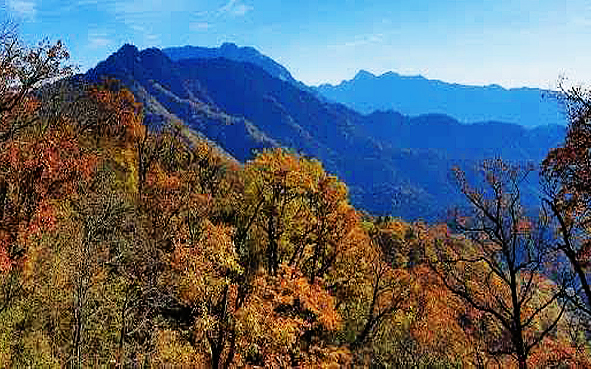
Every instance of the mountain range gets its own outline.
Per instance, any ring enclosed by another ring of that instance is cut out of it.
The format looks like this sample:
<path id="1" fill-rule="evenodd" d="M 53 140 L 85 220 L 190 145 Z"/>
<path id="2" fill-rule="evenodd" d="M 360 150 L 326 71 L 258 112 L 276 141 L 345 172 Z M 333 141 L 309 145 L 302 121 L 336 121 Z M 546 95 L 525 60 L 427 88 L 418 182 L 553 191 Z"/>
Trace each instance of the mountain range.
<path id="1" fill-rule="evenodd" d="M 463 124 L 448 115 L 430 114 L 411 117 L 391 110 L 363 114 L 342 104 L 329 101 L 294 79 L 285 68 L 251 48 L 241 48 L 227 43 L 219 48 L 184 47 L 161 50 L 154 48 L 139 51 L 134 45 L 126 45 L 82 76 L 91 81 L 98 81 L 104 76 L 117 78 L 133 92 L 138 100 L 144 104 L 146 123 L 155 124 L 171 120 L 181 120 L 191 129 L 218 145 L 239 161 L 244 162 L 253 157 L 253 153 L 267 147 L 286 147 L 303 154 L 319 158 L 326 168 L 348 184 L 353 204 L 374 214 L 389 214 L 409 219 L 423 218 L 429 220 L 440 219 L 448 208 L 462 200 L 449 174 L 452 166 L 457 165 L 467 169 L 473 168 L 480 159 L 498 155 L 515 162 L 540 161 L 550 149 L 564 139 L 564 127 L 556 124 L 529 129 L 517 124 L 488 121 L 476 124 Z M 525 193 L 531 200 L 536 196 L 535 182 Z"/>
<path id="2" fill-rule="evenodd" d="M 529 127 L 553 124 L 565 125 L 566 121 L 562 108 L 557 100 L 555 92 L 534 88 L 524 88 L 506 89 L 498 85 L 480 86 L 471 86 L 448 83 L 419 76 L 403 76 L 391 71 L 378 76 L 361 69 L 354 78 L 336 85 L 324 84 L 317 87 L 318 92 L 327 98 L 344 104 L 362 113 L 368 114 L 376 110 L 393 110 L 409 115 L 432 114 L 432 113 L 449 115 L 465 123 L 488 121 L 499 121 L 518 124 Z"/>

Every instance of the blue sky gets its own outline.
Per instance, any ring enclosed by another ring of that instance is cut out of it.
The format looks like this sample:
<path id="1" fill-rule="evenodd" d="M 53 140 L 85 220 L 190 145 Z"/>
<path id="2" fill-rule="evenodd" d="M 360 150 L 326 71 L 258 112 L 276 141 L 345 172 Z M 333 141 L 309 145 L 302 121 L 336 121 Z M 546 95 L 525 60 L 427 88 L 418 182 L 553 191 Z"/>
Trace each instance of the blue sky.
<path id="1" fill-rule="evenodd" d="M 217 46 L 226 41 L 252 46 L 286 66 L 296 78 L 308 84 L 333 83 L 352 78 L 360 68 L 379 74 L 390 70 L 403 74 L 420 75 L 444 81 L 479 85 L 496 83 L 506 87 L 553 87 L 561 73 L 576 82 L 591 83 L 591 50 L 588 46 L 591 34 L 591 0 L 375 0 L 289 0 L 71 0 L 0 0 L 0 19 L 8 16 L 19 23 L 24 38 L 31 43 L 45 36 L 52 40 L 62 39 L 83 71 L 104 59 L 124 43 L 133 43 L 139 48 L 176 46 L 180 45 Z"/>

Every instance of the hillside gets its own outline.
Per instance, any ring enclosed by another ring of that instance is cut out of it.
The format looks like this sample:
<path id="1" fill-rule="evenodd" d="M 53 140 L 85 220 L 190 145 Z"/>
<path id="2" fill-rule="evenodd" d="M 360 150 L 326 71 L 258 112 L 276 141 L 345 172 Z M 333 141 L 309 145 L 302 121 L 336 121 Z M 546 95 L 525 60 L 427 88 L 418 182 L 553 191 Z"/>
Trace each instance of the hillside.
<path id="1" fill-rule="evenodd" d="M 338 175 L 350 187 L 353 204 L 375 214 L 394 214 L 409 219 L 423 218 L 436 219 L 444 215 L 448 207 L 461 200 L 449 176 L 451 167 L 457 165 L 471 169 L 479 159 L 502 154 L 507 160 L 540 162 L 550 145 L 563 139 L 563 128 L 529 130 L 518 125 L 489 122 L 467 126 L 447 116 L 427 115 L 412 118 L 393 112 L 385 112 L 363 115 L 340 104 L 328 103 L 290 83 L 274 77 L 256 65 L 222 58 L 172 60 L 158 49 L 137 50 L 134 46 L 126 45 L 87 73 L 87 78 L 97 80 L 102 76 L 111 76 L 119 79 L 135 93 L 138 100 L 145 104 L 147 121 L 161 121 L 171 117 L 181 120 L 219 145 L 241 162 L 252 158 L 252 152 L 265 147 L 282 146 L 321 159 L 329 171 Z"/>

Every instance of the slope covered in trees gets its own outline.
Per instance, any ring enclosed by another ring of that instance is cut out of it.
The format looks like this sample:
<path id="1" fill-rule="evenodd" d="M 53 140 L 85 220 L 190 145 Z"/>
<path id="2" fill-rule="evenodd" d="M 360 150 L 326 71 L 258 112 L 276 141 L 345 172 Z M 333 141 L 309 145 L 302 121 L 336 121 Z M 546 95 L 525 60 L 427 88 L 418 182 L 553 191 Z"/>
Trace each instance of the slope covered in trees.
<path id="1" fill-rule="evenodd" d="M 589 367 L 591 358 L 588 339 L 589 295 L 585 295 L 586 272 L 589 264 L 582 213 L 570 210 L 585 208 L 585 192 L 560 171 L 585 158 L 567 154 L 572 151 L 585 156 L 568 141 L 547 158 L 547 178 L 556 184 L 547 204 L 554 211 L 534 219 L 521 210 L 519 187 L 527 171 L 498 162 L 484 164 L 483 186 L 469 182 L 459 170 L 456 183 L 473 206 L 473 213 L 457 213 L 447 225 L 429 225 L 366 215 L 349 204 L 347 186 L 315 159 L 277 148 L 263 150 L 242 166 L 174 120 L 147 128 L 143 107 L 119 82 L 109 79 L 96 86 L 75 79 L 42 86 L 48 80 L 69 75 L 68 54 L 60 43 L 29 48 L 21 44 L 13 28 L 1 34 L 0 62 L 4 65 L 0 94 L 0 362 L 7 367 L 352 367 L 375 366 L 416 367 Z M 579 227 L 579 232 L 547 235 L 557 224 Z M 575 122 L 568 134 L 577 135 L 584 120 Z"/>

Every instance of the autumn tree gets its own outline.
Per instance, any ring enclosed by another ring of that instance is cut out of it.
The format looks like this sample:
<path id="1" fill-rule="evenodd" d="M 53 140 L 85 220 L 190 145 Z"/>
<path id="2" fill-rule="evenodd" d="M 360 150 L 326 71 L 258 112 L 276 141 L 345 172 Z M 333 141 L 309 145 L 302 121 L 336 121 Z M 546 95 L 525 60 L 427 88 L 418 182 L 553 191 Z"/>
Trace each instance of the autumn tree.
<path id="1" fill-rule="evenodd" d="M 224 368 L 239 363 L 257 363 L 260 355 L 270 359 L 275 356 L 286 359 L 283 346 L 273 341 L 288 333 L 293 336 L 292 348 L 303 355 L 294 362 L 317 360 L 331 347 L 317 345 L 318 337 L 336 328 L 336 324 L 307 324 L 313 317 L 303 299 L 331 299 L 323 280 L 340 251 L 350 243 L 345 242 L 356 219 L 355 214 L 347 203 L 343 186 L 333 177 L 326 175 L 319 164 L 280 151 L 261 154 L 245 171 L 245 185 L 236 189 L 245 193 L 236 198 L 245 200 L 237 215 L 227 211 L 227 199 L 233 197 L 223 177 L 225 169 L 207 146 L 197 145 L 190 149 L 175 150 L 179 158 L 172 160 L 165 155 L 154 164 L 148 174 L 143 201 L 152 201 L 148 208 L 157 210 L 153 229 L 167 229 L 170 244 L 164 250 L 174 249 L 172 269 L 164 275 L 169 295 L 174 298 L 167 313 L 172 321 L 191 327 L 192 361 L 204 360 L 214 367 Z M 279 290 L 296 281 L 299 289 L 304 282 L 311 294 L 297 297 L 287 305 L 274 300 L 265 290 L 256 286 L 264 281 Z M 245 325 L 279 324 L 277 337 L 257 327 L 260 337 L 255 339 Z M 259 311 L 263 300 L 274 313 L 273 318 Z M 328 314 L 329 304 L 316 307 L 318 314 Z M 174 310 L 184 311 L 182 319 L 173 318 Z M 318 204 L 330 203 L 322 214 Z M 237 221 L 237 229 L 227 225 L 227 221 Z M 273 252 L 268 248 L 273 239 L 275 243 Z M 264 232 L 263 240 L 254 236 Z"/>
<path id="2" fill-rule="evenodd" d="M 363 322 L 352 343 L 353 349 L 358 349 L 367 342 L 371 342 L 375 332 L 379 330 L 384 320 L 391 318 L 395 314 L 407 307 L 409 295 L 410 276 L 407 270 L 400 268 L 396 261 L 386 256 L 388 251 L 395 251 L 388 243 L 392 241 L 393 236 L 388 228 L 393 224 L 371 225 L 368 230 L 370 242 L 365 245 L 365 254 L 362 260 L 367 262 L 367 290 L 362 299 L 366 299 L 364 306 L 365 311 L 362 317 Z"/>
<path id="3" fill-rule="evenodd" d="M 0 25 L 0 119 L 0 144 L 12 138 L 26 128 L 37 122 L 38 117 L 35 113 L 35 98 L 31 94 L 33 89 L 50 80 L 55 80 L 71 74 L 74 68 L 63 63 L 69 59 L 69 54 L 60 40 L 53 44 L 45 40 L 40 42 L 36 47 L 27 47 L 18 36 L 18 27 L 10 21 L 3 21 Z"/>
<path id="4" fill-rule="evenodd" d="M 407 223 L 399 219 L 369 219 L 363 224 L 370 242 L 358 242 L 360 252 L 355 255 L 348 270 L 351 275 L 361 274 L 349 288 L 352 299 L 341 293 L 337 295 L 343 307 L 341 311 L 359 365 L 392 365 L 401 367 L 444 366 L 475 366 L 488 362 L 488 358 L 480 352 L 481 341 L 474 333 L 473 327 L 463 322 L 477 314 L 459 298 L 447 290 L 438 277 L 429 267 L 427 258 L 434 246 L 436 239 L 447 234 L 445 227 L 426 226 L 422 223 Z"/>
<path id="5" fill-rule="evenodd" d="M 244 206 L 241 212 L 237 242 L 242 252 L 246 253 L 253 270 L 264 265 L 270 274 L 274 274 L 281 263 L 285 263 L 302 268 L 313 282 L 316 277 L 323 277 L 329 272 L 339 254 L 347 243 L 347 239 L 359 221 L 353 208 L 348 204 L 346 186 L 335 177 L 326 173 L 318 161 L 289 153 L 284 150 L 277 149 L 263 152 L 246 165 L 245 172 Z"/>
<path id="6" fill-rule="evenodd" d="M 591 220 L 591 153 L 591 125 L 589 120 L 591 116 L 591 92 L 581 86 L 575 86 L 567 89 L 561 81 L 560 87 L 562 100 L 565 104 L 569 120 L 569 124 L 565 141 L 561 146 L 550 151 L 542 164 L 544 201 L 559 236 L 556 245 L 570 263 L 570 269 L 577 281 L 574 287 L 574 293 L 568 295 L 578 310 L 588 315 L 591 314 L 591 290 L 589 276 L 591 256 L 591 239 L 589 235 Z"/>
<path id="7" fill-rule="evenodd" d="M 55 137 L 42 143 L 46 130 L 33 126 L 41 121 L 38 113 L 39 103 L 31 91 L 47 80 L 63 77 L 71 73 L 71 67 L 63 64 L 70 56 L 60 41 L 52 45 L 45 41 L 33 48 L 26 47 L 19 38 L 17 26 L 5 20 L 0 26 L 0 151 L 3 165 L 0 170 L 0 238 L 0 253 L 6 258 L 12 255 L 5 249 L 15 241 L 17 229 L 31 221 L 41 201 L 41 196 L 32 188 L 34 183 L 39 181 L 45 173 L 41 168 L 32 169 L 33 163 L 18 157 L 25 147 L 45 144 L 45 149 L 50 150 L 49 146 L 56 148 L 56 141 L 68 137 Z M 18 173 L 19 179 L 13 178 Z M 54 175 L 47 179 L 55 179 Z M 3 259 L 5 264 L 10 261 Z M 21 165 L 18 169 L 13 167 Z"/>
<path id="8" fill-rule="evenodd" d="M 13 336 L 2 349 L 13 352 L 1 360 L 16 365 L 45 365 L 58 363 L 78 366 L 89 363 L 89 355 L 94 354 L 93 362 L 106 364 L 111 356 L 118 364 L 124 360 L 123 349 L 130 343 L 146 341 L 146 318 L 152 318 L 146 301 L 152 290 L 149 283 L 151 252 L 141 252 L 149 237 L 141 232 L 142 225 L 129 215 L 135 207 L 132 194 L 137 180 L 135 143 L 143 133 L 141 109 L 130 93 L 113 82 L 100 86 L 93 86 L 76 78 L 57 80 L 71 73 L 72 67 L 62 65 L 69 57 L 60 41 L 53 46 L 45 41 L 34 48 L 23 46 L 13 26 L 6 24 L 1 34 L 0 143 L 0 241 L 2 252 L 2 315 L 3 338 Z M 118 210 L 122 198 L 128 198 L 124 218 Z M 29 351 L 49 344 L 52 349 Z M 53 312 L 39 303 L 43 297 Z M 39 341 L 43 332 L 53 339 Z M 130 233 L 138 236 L 134 242 L 128 242 Z M 101 175 L 110 178 L 109 183 L 100 181 Z M 105 326 L 98 330 L 100 318 Z"/>
<path id="9" fill-rule="evenodd" d="M 474 187 L 469 184 L 462 171 L 456 169 L 456 176 L 461 190 L 472 207 L 472 213 L 467 217 L 458 217 L 454 225 L 470 242 L 469 247 L 452 239 L 442 239 L 436 249 L 432 266 L 434 271 L 439 274 L 444 285 L 454 294 L 460 297 L 468 304 L 482 313 L 482 317 L 494 323 L 486 332 L 492 337 L 498 337 L 487 346 L 491 355 L 513 355 L 521 368 L 526 368 L 532 351 L 554 331 L 565 311 L 565 286 L 559 276 L 554 281 L 545 276 L 545 267 L 553 261 L 555 255 L 547 240 L 546 227 L 527 215 L 520 202 L 520 190 L 530 170 L 506 164 L 499 160 L 483 162 L 482 171 L 484 182 L 483 187 Z"/>
<path id="10" fill-rule="evenodd" d="M 177 126 L 171 125 L 158 131 L 148 132 L 139 138 L 139 143 L 136 147 L 139 162 L 138 207 L 143 216 L 148 242 L 154 244 L 154 252 L 159 254 L 159 261 L 152 273 L 157 281 L 156 292 L 149 298 L 155 306 L 154 315 L 165 322 L 156 330 L 157 353 L 153 358 L 154 362 L 165 365 L 190 363 L 194 365 L 221 368 L 229 367 L 233 362 L 237 346 L 236 323 L 235 315 L 244 299 L 237 300 L 237 289 L 240 284 L 242 271 L 233 241 L 234 231 L 231 225 L 225 223 L 227 202 L 232 200 L 232 183 L 226 180 L 226 168 L 230 165 L 217 151 L 204 142 L 190 141 L 182 135 Z M 164 337 L 169 337 L 171 345 L 165 344 Z"/>
<path id="11" fill-rule="evenodd" d="M 320 333 L 339 330 L 342 321 L 335 307 L 335 298 L 330 295 L 321 281 L 317 280 L 313 283 L 298 270 L 283 264 L 275 276 L 264 273 L 257 275 L 252 286 L 252 291 L 247 298 L 243 307 L 237 314 L 238 323 L 237 332 L 240 337 L 238 365 L 248 364 L 269 367 L 319 367 L 331 365 L 344 365 L 350 363 L 350 353 L 346 348 L 328 344 L 318 337 Z"/>
<path id="12" fill-rule="evenodd" d="M 81 131 L 74 115 L 48 114 L 47 107 L 41 112 L 41 120 L 57 134 L 67 134 L 71 141 L 68 146 L 62 141 L 55 142 L 58 156 L 39 155 L 40 162 L 57 169 L 62 165 L 70 170 L 51 200 L 47 220 L 52 220 L 53 228 L 40 227 L 39 241 L 29 243 L 25 265 L 35 270 L 37 265 L 42 265 L 52 272 L 33 272 L 23 287 L 34 303 L 42 295 L 55 311 L 35 310 L 43 313 L 33 320 L 47 325 L 49 334 L 55 338 L 52 343 L 56 361 L 74 366 L 106 364 L 111 361 L 120 364 L 145 357 L 151 342 L 151 326 L 154 308 L 149 301 L 155 295 L 154 266 L 162 262 L 154 260 L 156 256 L 136 203 L 135 190 L 135 170 L 134 130 L 139 123 L 134 110 L 125 110 L 134 106 L 133 97 L 120 90 L 99 87 L 84 89 L 88 106 L 94 102 L 98 112 L 106 110 L 118 118 L 110 121 L 110 129 L 102 129 L 97 125 Z M 31 337 L 37 332 L 21 331 L 21 337 Z M 50 294 L 51 288 L 59 288 L 60 294 Z M 39 154 L 39 150 L 34 146 L 29 155 Z M 114 101 L 128 101 L 119 105 L 108 104 Z M 66 156 L 71 151 L 79 156 Z M 117 115 L 117 109 L 124 112 Z"/>
<path id="13" fill-rule="evenodd" d="M 70 191 L 73 179 L 87 176 L 92 169 L 92 159 L 81 151 L 70 133 L 46 126 L 39 113 L 39 102 L 33 91 L 45 82 L 69 75 L 73 68 L 64 64 L 70 56 L 60 41 L 54 44 L 44 41 L 33 47 L 28 47 L 20 40 L 17 27 L 8 21 L 0 25 L 0 291 L 0 313 L 4 313 L 23 292 L 22 267 L 27 255 L 29 238 L 37 236 L 45 229 L 50 228 L 55 222 L 52 202 Z"/>

